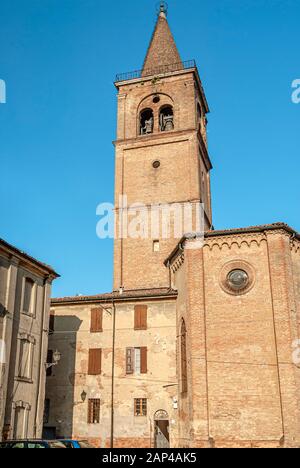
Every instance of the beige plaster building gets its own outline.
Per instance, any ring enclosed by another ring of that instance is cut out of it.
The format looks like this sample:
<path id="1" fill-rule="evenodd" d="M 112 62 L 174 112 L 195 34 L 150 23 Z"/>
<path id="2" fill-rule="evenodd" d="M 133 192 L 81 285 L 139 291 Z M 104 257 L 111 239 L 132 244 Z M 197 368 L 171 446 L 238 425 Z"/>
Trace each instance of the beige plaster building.
<path id="1" fill-rule="evenodd" d="M 48 330 L 50 310 L 51 283 L 58 275 L 49 267 L 22 252 L 0 239 L 0 438 L 4 439 L 13 438 L 39 438 L 42 434 L 46 373 L 45 364 L 47 359 L 48 339 Z"/>
<path id="2" fill-rule="evenodd" d="M 118 123 L 117 127 L 115 187 L 116 232 L 124 232 L 122 199 L 126 196 L 128 204 L 138 203 L 144 207 L 203 203 L 205 236 L 165 236 L 160 232 L 140 238 L 118 236 L 115 240 L 114 267 L 114 293 L 99 296 L 53 299 L 54 332 L 50 340 L 50 350 L 57 348 L 62 352 L 62 364 L 52 372 L 47 381 L 48 434 L 89 439 L 97 446 L 138 447 L 287 447 L 300 446 L 300 371 L 293 356 L 295 340 L 299 339 L 300 259 L 300 235 L 283 223 L 217 232 L 212 225 L 210 174 L 212 167 L 207 146 L 206 130 L 208 106 L 195 62 L 182 62 L 169 28 L 165 9 L 162 5 L 142 71 L 118 76 L 115 84 L 118 92 Z"/>

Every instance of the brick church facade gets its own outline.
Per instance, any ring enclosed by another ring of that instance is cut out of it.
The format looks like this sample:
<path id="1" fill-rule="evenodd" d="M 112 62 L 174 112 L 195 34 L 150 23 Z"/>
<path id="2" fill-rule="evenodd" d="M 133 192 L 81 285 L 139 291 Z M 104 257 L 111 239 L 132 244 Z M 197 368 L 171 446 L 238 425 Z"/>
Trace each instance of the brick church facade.
<path id="1" fill-rule="evenodd" d="M 163 236 L 136 238 L 116 238 L 114 256 L 114 292 L 102 295 L 59 298 L 52 300 L 52 334 L 50 338 L 50 352 L 58 348 L 62 355 L 61 363 L 48 375 L 46 392 L 45 435 L 82 438 L 102 447 L 300 447 L 300 370 L 295 358 L 295 344 L 300 337 L 300 235 L 284 223 L 221 231 L 214 230 L 212 223 L 210 180 L 211 163 L 206 140 L 206 117 L 209 109 L 195 62 L 182 62 L 162 6 L 141 73 L 119 75 L 115 84 L 118 92 L 118 116 L 115 171 L 115 194 L 116 232 L 123 230 L 120 201 L 126 195 L 128 204 L 139 203 L 146 207 L 164 204 L 203 204 L 204 237 L 197 248 L 200 233 L 175 238 Z"/>

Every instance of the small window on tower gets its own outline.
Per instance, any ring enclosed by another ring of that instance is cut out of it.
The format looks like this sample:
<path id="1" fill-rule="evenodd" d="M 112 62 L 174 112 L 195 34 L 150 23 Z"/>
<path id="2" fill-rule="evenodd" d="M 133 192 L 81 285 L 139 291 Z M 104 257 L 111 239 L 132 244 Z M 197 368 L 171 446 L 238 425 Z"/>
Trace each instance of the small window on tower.
<path id="1" fill-rule="evenodd" d="M 197 109 L 197 117 L 199 129 L 200 132 L 202 128 L 202 113 L 201 108 L 199 103 L 198 102 Z"/>
<path id="2" fill-rule="evenodd" d="M 166 106 L 161 109 L 160 114 L 160 130 L 163 131 L 172 131 L 174 128 L 174 115 L 173 108 L 170 106 Z"/>
<path id="3" fill-rule="evenodd" d="M 145 135 L 153 133 L 154 122 L 154 118 L 152 109 L 146 109 L 141 112 L 140 117 L 140 135 Z"/>
<path id="4" fill-rule="evenodd" d="M 153 240 L 153 252 L 157 253 L 158 252 L 160 251 L 160 244 L 159 240 L 155 240 L 154 242 Z"/>

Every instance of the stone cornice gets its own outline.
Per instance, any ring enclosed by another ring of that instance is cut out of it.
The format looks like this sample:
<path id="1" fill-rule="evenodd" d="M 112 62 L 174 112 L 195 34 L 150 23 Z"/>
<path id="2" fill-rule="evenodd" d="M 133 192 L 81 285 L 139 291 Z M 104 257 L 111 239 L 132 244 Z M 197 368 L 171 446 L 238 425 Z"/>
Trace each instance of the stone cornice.
<path id="1" fill-rule="evenodd" d="M 203 247 L 207 247 L 211 250 L 216 246 L 221 250 L 226 245 L 230 250 L 233 245 L 237 245 L 240 249 L 243 243 L 249 247 L 254 243 L 258 246 L 260 246 L 261 242 L 267 240 L 266 234 L 262 233 L 253 233 L 251 234 L 239 234 L 224 236 L 218 236 L 205 239 Z"/>
<path id="2" fill-rule="evenodd" d="M 296 253 L 300 252 L 300 240 L 296 238 L 292 238 L 290 242 L 291 251 L 295 252 Z"/>
<path id="3" fill-rule="evenodd" d="M 184 263 L 185 258 L 184 256 L 184 252 L 182 252 L 181 255 L 179 255 L 173 263 L 171 267 L 172 272 L 174 273 L 179 270 Z"/>
<path id="4" fill-rule="evenodd" d="M 53 279 L 60 277 L 50 266 L 43 263 L 34 258 L 22 251 L 8 243 L 2 239 L 0 239 L 0 253 L 4 251 L 6 258 L 9 258 L 11 262 L 15 265 L 25 266 L 29 266 L 39 272 L 39 274 L 43 276 L 50 277 Z"/>

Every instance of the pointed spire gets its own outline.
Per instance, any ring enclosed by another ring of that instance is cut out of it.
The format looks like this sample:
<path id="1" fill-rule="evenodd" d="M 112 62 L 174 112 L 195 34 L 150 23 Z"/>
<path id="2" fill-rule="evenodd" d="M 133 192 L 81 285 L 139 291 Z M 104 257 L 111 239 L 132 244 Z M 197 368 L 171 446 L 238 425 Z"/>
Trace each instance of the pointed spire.
<path id="1" fill-rule="evenodd" d="M 168 23 L 167 18 L 167 7 L 165 2 L 160 3 L 157 22 L 152 37 L 143 66 L 142 76 L 153 75 L 151 74 L 160 73 L 160 70 L 172 71 L 180 69 L 182 61 Z"/>

